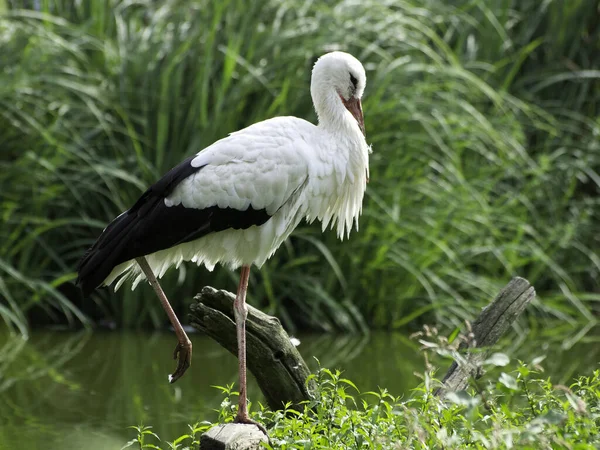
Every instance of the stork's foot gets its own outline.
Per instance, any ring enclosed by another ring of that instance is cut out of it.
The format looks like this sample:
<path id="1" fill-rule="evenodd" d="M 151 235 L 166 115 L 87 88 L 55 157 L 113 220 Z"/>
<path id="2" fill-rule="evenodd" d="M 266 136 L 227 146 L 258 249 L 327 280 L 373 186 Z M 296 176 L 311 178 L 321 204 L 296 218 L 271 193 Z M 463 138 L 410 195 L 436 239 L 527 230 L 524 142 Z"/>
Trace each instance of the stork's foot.
<path id="1" fill-rule="evenodd" d="M 266 429 L 263 425 L 258 422 L 251 419 L 249 417 L 247 414 L 242 414 L 241 415 L 239 411 L 235 418 L 234 423 L 248 424 L 257 426 L 261 432 L 262 431 L 269 439 L 269 436 Z"/>
<path id="2" fill-rule="evenodd" d="M 177 366 L 175 372 L 169 376 L 169 382 L 173 383 L 179 379 L 191 365 L 192 351 L 192 344 L 190 340 L 185 341 L 187 342 L 179 342 L 176 347 L 173 354 L 174 358 L 178 360 Z"/>

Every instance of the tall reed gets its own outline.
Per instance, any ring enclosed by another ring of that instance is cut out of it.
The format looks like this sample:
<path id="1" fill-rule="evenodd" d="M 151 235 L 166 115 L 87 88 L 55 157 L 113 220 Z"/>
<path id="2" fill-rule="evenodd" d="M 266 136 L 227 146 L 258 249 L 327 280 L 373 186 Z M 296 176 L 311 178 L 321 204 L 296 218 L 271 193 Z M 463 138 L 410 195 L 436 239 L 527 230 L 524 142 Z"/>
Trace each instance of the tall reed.
<path id="1" fill-rule="evenodd" d="M 536 324 L 555 316 L 567 326 L 593 319 L 593 304 L 600 300 L 598 240 L 600 168 L 598 107 L 600 99 L 597 5 L 595 1 L 551 2 L 463 1 L 450 4 L 441 0 L 306 2 L 267 0 L 249 3 L 241 0 L 95 1 L 42 0 L 34 11 L 33 3 L 13 0 L 0 20 L 0 138 L 1 146 L 0 314 L 8 324 L 25 334 L 27 321 L 88 323 L 90 318 L 114 321 L 120 326 L 163 325 L 164 317 L 149 289 L 101 291 L 84 301 L 73 285 L 77 260 L 109 221 L 131 205 L 147 186 L 176 163 L 232 131 L 274 115 L 295 115 L 315 121 L 308 90 L 312 62 L 325 51 L 339 48 L 355 54 L 367 67 L 368 85 L 364 101 L 368 139 L 373 145 L 371 178 L 359 232 L 341 244 L 330 231 L 322 235 L 318 226 L 303 226 L 263 269 L 252 274 L 250 301 L 281 317 L 288 327 L 351 331 L 401 327 L 424 316 L 450 326 L 468 317 L 514 274 L 528 277 L 541 293 Z M 220 269 L 212 274 L 188 264 L 182 272 L 169 272 L 163 285 L 182 314 L 194 295 L 205 283 L 234 290 L 236 275 Z"/>

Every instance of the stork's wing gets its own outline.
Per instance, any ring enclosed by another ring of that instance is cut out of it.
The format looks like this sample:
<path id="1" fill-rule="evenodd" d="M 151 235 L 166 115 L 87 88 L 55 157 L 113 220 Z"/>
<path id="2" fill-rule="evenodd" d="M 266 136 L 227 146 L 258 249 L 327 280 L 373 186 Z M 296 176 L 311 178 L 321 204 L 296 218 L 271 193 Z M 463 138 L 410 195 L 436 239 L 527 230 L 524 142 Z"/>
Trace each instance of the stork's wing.
<path id="1" fill-rule="evenodd" d="M 210 233 L 230 229 L 244 229 L 264 223 L 281 208 L 304 183 L 308 175 L 308 168 L 302 152 L 298 147 L 303 141 L 297 142 L 288 134 L 281 134 L 277 127 L 259 127 L 255 125 L 219 141 L 175 167 L 148 189 L 130 209 L 116 218 L 106 229 L 82 259 L 78 267 L 79 276 L 78 280 L 86 294 L 101 284 L 115 266 L 126 261 L 202 237 Z"/>
<path id="2" fill-rule="evenodd" d="M 187 208 L 200 210 L 214 206 L 244 211 L 251 207 L 256 210 L 263 210 L 270 216 L 276 212 L 304 182 L 308 175 L 308 167 L 304 157 L 291 140 L 287 139 L 271 140 L 264 136 L 255 136 L 250 142 L 246 134 L 244 141 L 235 135 L 221 141 L 218 146 L 208 148 L 191 160 L 191 165 L 200 169 L 180 182 L 166 198 L 166 205 L 170 207 L 181 205 Z"/>

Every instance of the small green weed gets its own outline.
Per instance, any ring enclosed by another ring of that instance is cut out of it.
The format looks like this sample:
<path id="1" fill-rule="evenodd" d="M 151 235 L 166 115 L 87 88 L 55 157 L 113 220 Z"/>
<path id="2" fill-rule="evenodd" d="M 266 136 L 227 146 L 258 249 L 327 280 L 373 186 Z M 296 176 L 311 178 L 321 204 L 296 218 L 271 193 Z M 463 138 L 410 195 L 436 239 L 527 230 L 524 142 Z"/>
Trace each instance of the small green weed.
<path id="1" fill-rule="evenodd" d="M 423 449 L 435 448 L 454 449 L 540 449 L 544 448 L 595 449 L 600 445 L 600 370 L 595 370 L 591 376 L 582 376 L 569 386 L 555 385 L 547 378 L 543 378 L 542 356 L 534 358 L 529 362 L 512 361 L 505 354 L 493 353 L 478 369 L 488 371 L 480 380 L 474 380 L 466 391 L 447 392 L 444 399 L 434 393 L 441 385 L 432 366 L 423 374 L 416 374 L 422 381 L 409 398 L 396 397 L 382 387 L 378 391 L 360 392 L 353 382 L 342 377 L 341 372 L 322 368 L 314 375 L 318 387 L 313 399 L 294 409 L 291 405 L 279 411 L 270 411 L 261 405 L 252 417 L 268 427 L 271 442 L 264 447 L 271 449 Z M 429 360 L 453 360 L 465 365 L 467 360 L 458 350 L 458 340 L 451 342 L 429 329 L 418 337 Z M 238 394 L 229 387 L 220 388 L 224 395 L 218 414 L 218 423 L 231 422 L 235 416 L 236 402 L 230 399 Z M 169 449 L 184 442 L 191 445 L 197 441 L 196 434 L 211 427 L 206 423 L 192 427 L 193 432 L 175 440 Z"/>
<path id="2" fill-rule="evenodd" d="M 165 449 L 172 450 L 184 450 L 199 446 L 199 438 L 200 434 L 206 431 L 210 428 L 210 423 L 204 422 L 192 425 L 188 425 L 189 429 L 188 433 L 181 436 L 171 442 L 165 442 L 166 446 Z M 137 437 L 128 442 L 121 450 L 128 448 L 149 449 L 155 449 L 160 450 L 164 448 L 152 443 L 147 442 L 151 439 L 161 444 L 161 440 L 158 435 L 151 431 L 152 427 L 140 425 L 129 427 L 137 431 Z"/>

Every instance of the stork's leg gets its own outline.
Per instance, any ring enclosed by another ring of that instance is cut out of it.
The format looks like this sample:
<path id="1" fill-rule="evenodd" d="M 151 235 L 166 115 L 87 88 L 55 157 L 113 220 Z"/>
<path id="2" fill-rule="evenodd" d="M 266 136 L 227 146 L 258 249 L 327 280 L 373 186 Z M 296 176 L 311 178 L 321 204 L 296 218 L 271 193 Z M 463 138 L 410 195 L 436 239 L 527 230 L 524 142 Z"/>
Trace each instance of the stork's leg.
<path id="1" fill-rule="evenodd" d="M 245 302 L 250 268 L 249 266 L 242 266 L 241 271 L 240 280 L 236 297 L 234 304 L 234 313 L 236 324 L 238 347 L 239 379 L 239 395 L 238 412 L 236 418 L 236 422 L 247 423 L 254 423 L 249 417 L 247 407 L 246 359 L 246 342 L 245 323 L 247 316 L 247 307 Z"/>
<path id="2" fill-rule="evenodd" d="M 151 269 L 145 257 L 136 257 L 136 261 L 146 276 L 147 280 L 154 290 L 158 297 L 173 327 L 178 339 L 178 344 L 175 349 L 174 354 L 174 359 L 178 359 L 177 367 L 174 373 L 168 377 L 171 384 L 181 377 L 189 367 L 191 363 L 192 353 L 192 344 L 180 323 L 159 283 Z"/>

